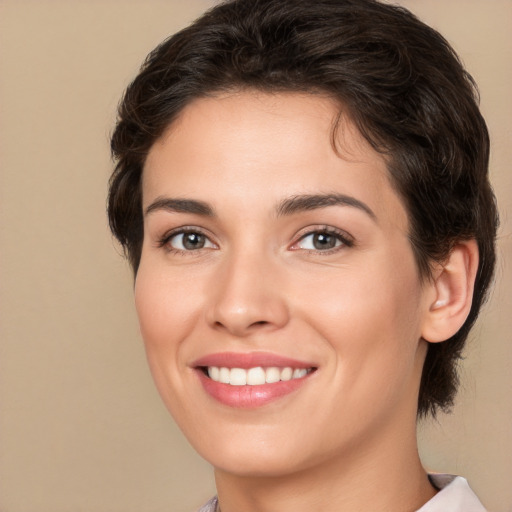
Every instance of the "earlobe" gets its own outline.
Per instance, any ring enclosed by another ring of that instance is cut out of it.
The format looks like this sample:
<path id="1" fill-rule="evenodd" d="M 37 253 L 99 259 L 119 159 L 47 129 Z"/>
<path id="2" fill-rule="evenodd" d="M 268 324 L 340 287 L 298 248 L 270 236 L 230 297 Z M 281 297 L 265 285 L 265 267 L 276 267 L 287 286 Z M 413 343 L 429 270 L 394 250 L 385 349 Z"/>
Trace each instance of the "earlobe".
<path id="1" fill-rule="evenodd" d="M 434 343 L 444 341 L 454 335 L 464 323 L 469 313 L 472 302 L 474 285 L 478 264 L 478 247 L 475 240 L 468 240 L 456 244 L 446 261 L 441 265 L 435 274 L 430 286 L 432 292 L 429 296 L 427 305 L 428 309 L 425 313 L 422 331 L 422 336 L 426 341 Z"/>

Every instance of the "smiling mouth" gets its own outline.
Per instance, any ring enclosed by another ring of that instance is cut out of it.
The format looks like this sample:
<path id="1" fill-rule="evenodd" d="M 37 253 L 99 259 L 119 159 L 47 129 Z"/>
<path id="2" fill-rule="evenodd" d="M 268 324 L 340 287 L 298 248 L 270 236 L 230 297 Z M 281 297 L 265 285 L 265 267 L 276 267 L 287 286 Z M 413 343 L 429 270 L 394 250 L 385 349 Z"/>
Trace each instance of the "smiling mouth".
<path id="1" fill-rule="evenodd" d="M 261 367 L 261 366 L 244 369 L 245 368 L 227 367 L 207 366 L 199 368 L 205 375 L 215 382 L 226 384 L 233 386 L 262 386 L 262 385 L 301 379 L 317 369 L 313 367 L 307 368 L 279 367 Z"/>

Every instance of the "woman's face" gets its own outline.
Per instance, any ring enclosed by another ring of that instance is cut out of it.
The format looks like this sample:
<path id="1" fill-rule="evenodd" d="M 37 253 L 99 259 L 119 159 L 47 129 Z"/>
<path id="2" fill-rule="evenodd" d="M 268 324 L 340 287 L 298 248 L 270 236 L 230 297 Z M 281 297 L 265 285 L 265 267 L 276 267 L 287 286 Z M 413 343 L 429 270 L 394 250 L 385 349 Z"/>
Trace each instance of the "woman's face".
<path id="1" fill-rule="evenodd" d="M 373 451 L 373 446 L 398 442 L 414 426 L 419 381 L 426 348 L 421 338 L 423 319 L 430 297 L 420 281 L 408 237 L 408 220 L 403 204 L 391 186 L 383 158 L 366 143 L 348 120 L 341 121 L 337 155 L 331 144 L 332 124 L 339 107 L 328 99 L 316 95 L 283 94 L 269 95 L 252 91 L 193 101 L 149 152 L 143 176 L 144 241 L 135 289 L 136 305 L 151 370 L 163 400 L 194 447 L 216 467 L 228 472 L 250 475 L 278 475 Z"/>

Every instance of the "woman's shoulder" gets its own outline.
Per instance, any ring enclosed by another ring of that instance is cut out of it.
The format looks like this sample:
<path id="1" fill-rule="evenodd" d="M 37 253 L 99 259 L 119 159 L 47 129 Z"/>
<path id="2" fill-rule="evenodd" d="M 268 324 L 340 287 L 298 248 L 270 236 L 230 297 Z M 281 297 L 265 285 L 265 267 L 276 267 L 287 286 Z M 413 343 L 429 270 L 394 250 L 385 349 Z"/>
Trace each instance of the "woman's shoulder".
<path id="1" fill-rule="evenodd" d="M 486 512 L 486 510 L 477 497 L 471 489 L 466 479 L 462 477 L 448 474 L 430 474 L 429 478 L 431 482 L 439 491 L 434 497 L 416 512 Z"/>

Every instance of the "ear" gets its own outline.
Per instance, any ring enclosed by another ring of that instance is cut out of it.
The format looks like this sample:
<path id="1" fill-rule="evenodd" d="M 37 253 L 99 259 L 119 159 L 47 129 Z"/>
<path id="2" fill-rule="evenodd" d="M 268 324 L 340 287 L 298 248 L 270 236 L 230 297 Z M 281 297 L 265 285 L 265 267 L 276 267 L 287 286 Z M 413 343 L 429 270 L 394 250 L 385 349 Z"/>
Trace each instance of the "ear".
<path id="1" fill-rule="evenodd" d="M 464 323 L 469 313 L 472 303 L 474 284 L 479 261 L 478 247 L 475 240 L 469 240 L 458 243 L 452 250 L 448 258 L 434 273 L 433 281 L 428 285 L 431 291 L 427 295 L 427 309 L 422 327 L 422 338 L 429 342 L 442 342 L 454 335 Z"/>

